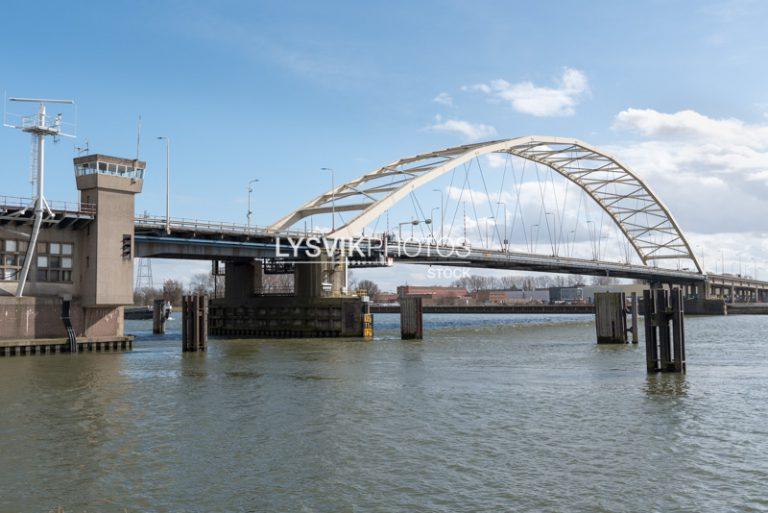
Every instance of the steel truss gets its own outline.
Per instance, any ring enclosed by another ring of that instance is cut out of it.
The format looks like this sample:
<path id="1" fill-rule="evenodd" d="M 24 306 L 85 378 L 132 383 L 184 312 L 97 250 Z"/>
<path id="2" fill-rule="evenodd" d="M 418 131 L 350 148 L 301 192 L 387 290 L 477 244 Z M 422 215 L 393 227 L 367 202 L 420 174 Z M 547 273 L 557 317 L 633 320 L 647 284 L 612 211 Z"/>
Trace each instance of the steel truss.
<path id="1" fill-rule="evenodd" d="M 547 166 L 578 186 L 608 214 L 630 243 L 643 263 L 648 266 L 656 261 L 674 259 L 692 261 L 699 273 L 704 272 L 684 235 L 668 209 L 648 186 L 629 168 L 607 153 L 576 139 L 542 136 L 528 136 L 511 139 L 479 143 L 450 148 L 401 159 L 341 185 L 315 198 L 271 225 L 270 230 L 281 231 L 312 215 L 346 212 L 357 213 L 327 236 L 334 238 L 351 238 L 358 235 L 388 209 L 414 191 L 427 183 L 480 156 L 493 153 L 506 153 Z"/>

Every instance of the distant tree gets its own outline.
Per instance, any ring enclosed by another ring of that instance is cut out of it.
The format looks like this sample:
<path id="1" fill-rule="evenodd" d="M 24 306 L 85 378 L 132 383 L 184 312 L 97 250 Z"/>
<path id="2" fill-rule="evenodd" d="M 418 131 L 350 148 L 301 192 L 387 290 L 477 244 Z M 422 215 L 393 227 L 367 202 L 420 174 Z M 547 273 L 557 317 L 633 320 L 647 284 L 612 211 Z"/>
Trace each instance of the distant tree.
<path id="1" fill-rule="evenodd" d="M 283 294 L 292 293 L 294 290 L 294 274 L 265 274 L 262 278 L 262 293 Z"/>
<path id="2" fill-rule="evenodd" d="M 360 288 L 358 284 L 357 276 L 353 271 L 349 270 L 347 276 L 347 284 L 348 290 L 352 291 L 356 290 Z"/>
<path id="3" fill-rule="evenodd" d="M 143 306 L 152 305 L 154 300 L 157 299 L 162 298 L 163 294 L 162 289 L 148 287 L 144 287 L 139 289 L 134 290 L 134 304 L 138 306 Z"/>
<path id="4" fill-rule="evenodd" d="M 608 276 L 593 276 L 590 283 L 594 286 L 604 286 L 608 285 L 617 284 L 618 282 L 617 278 Z"/>
<path id="5" fill-rule="evenodd" d="M 483 290 L 488 290 L 501 288 L 503 286 L 501 280 L 497 278 L 478 275 L 469 275 L 456 280 L 451 284 L 455 287 L 462 287 L 471 293 Z"/>
<path id="6" fill-rule="evenodd" d="M 356 290 L 365 290 L 368 296 L 372 298 L 377 295 L 381 292 L 379 286 L 374 282 L 370 280 L 365 279 L 360 281 L 356 285 Z"/>
<path id="7" fill-rule="evenodd" d="M 205 294 L 209 295 L 213 295 L 214 289 L 214 276 L 209 273 L 198 273 L 193 276 L 187 289 L 187 293 L 201 295 Z"/>
<path id="8" fill-rule="evenodd" d="M 177 280 L 167 279 L 163 284 L 162 292 L 163 300 L 170 301 L 173 305 L 177 306 L 181 305 L 184 289 L 182 283 Z"/>

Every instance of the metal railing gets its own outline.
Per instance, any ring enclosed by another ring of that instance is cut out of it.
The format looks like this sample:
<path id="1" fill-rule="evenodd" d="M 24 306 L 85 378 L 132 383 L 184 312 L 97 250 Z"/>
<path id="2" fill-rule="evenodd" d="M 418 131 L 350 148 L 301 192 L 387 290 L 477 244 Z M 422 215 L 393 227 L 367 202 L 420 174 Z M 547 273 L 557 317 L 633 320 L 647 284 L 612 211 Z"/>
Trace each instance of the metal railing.
<path id="1" fill-rule="evenodd" d="M 266 227 L 228 222 L 219 222 L 196 219 L 171 217 L 170 222 L 170 230 L 203 232 L 226 233 L 236 235 L 252 236 L 273 235 L 300 237 L 321 237 L 326 235 L 320 232 L 293 230 L 281 230 L 277 232 Z M 166 217 L 145 214 L 135 216 L 135 225 L 141 228 L 164 229 L 166 225 Z"/>
<path id="2" fill-rule="evenodd" d="M 71 213 L 89 215 L 96 215 L 96 205 L 91 203 L 72 202 L 62 201 L 53 201 L 45 199 L 53 212 Z M 28 207 L 34 207 L 35 198 L 27 197 L 0 195 L 0 208 L 5 208 L 22 209 Z"/>

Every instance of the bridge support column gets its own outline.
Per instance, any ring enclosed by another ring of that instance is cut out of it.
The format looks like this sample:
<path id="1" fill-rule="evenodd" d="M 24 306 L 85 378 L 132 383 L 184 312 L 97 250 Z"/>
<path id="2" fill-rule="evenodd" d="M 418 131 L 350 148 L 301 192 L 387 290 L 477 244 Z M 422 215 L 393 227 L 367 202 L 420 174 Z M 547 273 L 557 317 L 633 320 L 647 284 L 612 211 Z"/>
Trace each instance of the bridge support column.
<path id="1" fill-rule="evenodd" d="M 296 262 L 294 273 L 294 295 L 263 293 L 261 285 L 261 262 L 227 262 L 226 294 L 224 298 L 211 300 L 211 335 L 245 338 L 254 337 L 285 338 L 334 337 L 364 337 L 364 306 L 361 298 L 346 294 L 347 273 L 346 258 L 337 253 L 333 259 L 323 256 L 311 261 Z"/>
<path id="2" fill-rule="evenodd" d="M 595 305 L 595 320 L 597 339 L 597 344 L 610 343 L 627 343 L 626 304 L 625 293 L 618 293 L 607 292 L 603 293 L 595 293 L 594 297 Z"/>
<path id="3" fill-rule="evenodd" d="M 644 290 L 646 349 L 647 372 L 679 372 L 684 373 L 686 369 L 685 350 L 683 295 L 681 289 L 664 290 Z"/>
<path id="4" fill-rule="evenodd" d="M 252 296 L 253 294 L 261 292 L 263 275 L 262 260 L 247 260 L 245 261 L 230 261 L 226 262 L 225 273 L 225 294 L 227 298 L 236 301 L 245 299 Z"/>
<path id="5" fill-rule="evenodd" d="M 342 253 L 331 259 L 324 255 L 312 260 L 297 263 L 294 274 L 294 284 L 296 295 L 304 297 L 339 296 L 346 294 L 348 277 L 346 256 Z"/>

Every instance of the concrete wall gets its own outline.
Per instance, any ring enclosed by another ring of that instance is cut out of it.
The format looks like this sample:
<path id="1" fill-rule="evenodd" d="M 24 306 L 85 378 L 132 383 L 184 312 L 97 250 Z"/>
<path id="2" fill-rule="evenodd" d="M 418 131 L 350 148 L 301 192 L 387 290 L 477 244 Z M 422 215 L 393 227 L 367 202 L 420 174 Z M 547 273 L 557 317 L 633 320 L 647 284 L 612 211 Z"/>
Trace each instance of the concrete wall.
<path id="1" fill-rule="evenodd" d="M 363 337 L 363 304 L 361 299 L 357 297 L 320 298 L 285 296 L 253 296 L 234 305 L 225 299 L 215 299 L 210 301 L 209 318 L 209 328 L 212 335 L 235 337 L 290 337 L 294 338 L 329 337 Z"/>
<path id="2" fill-rule="evenodd" d="M 0 297 L 0 340 L 20 340 L 40 338 L 63 338 L 67 336 L 61 316 L 62 299 L 53 297 Z M 123 311 L 122 307 L 109 307 L 85 308 L 77 301 L 71 303 L 70 311 L 73 327 L 78 338 L 117 337 L 123 335 L 124 330 Z"/>

